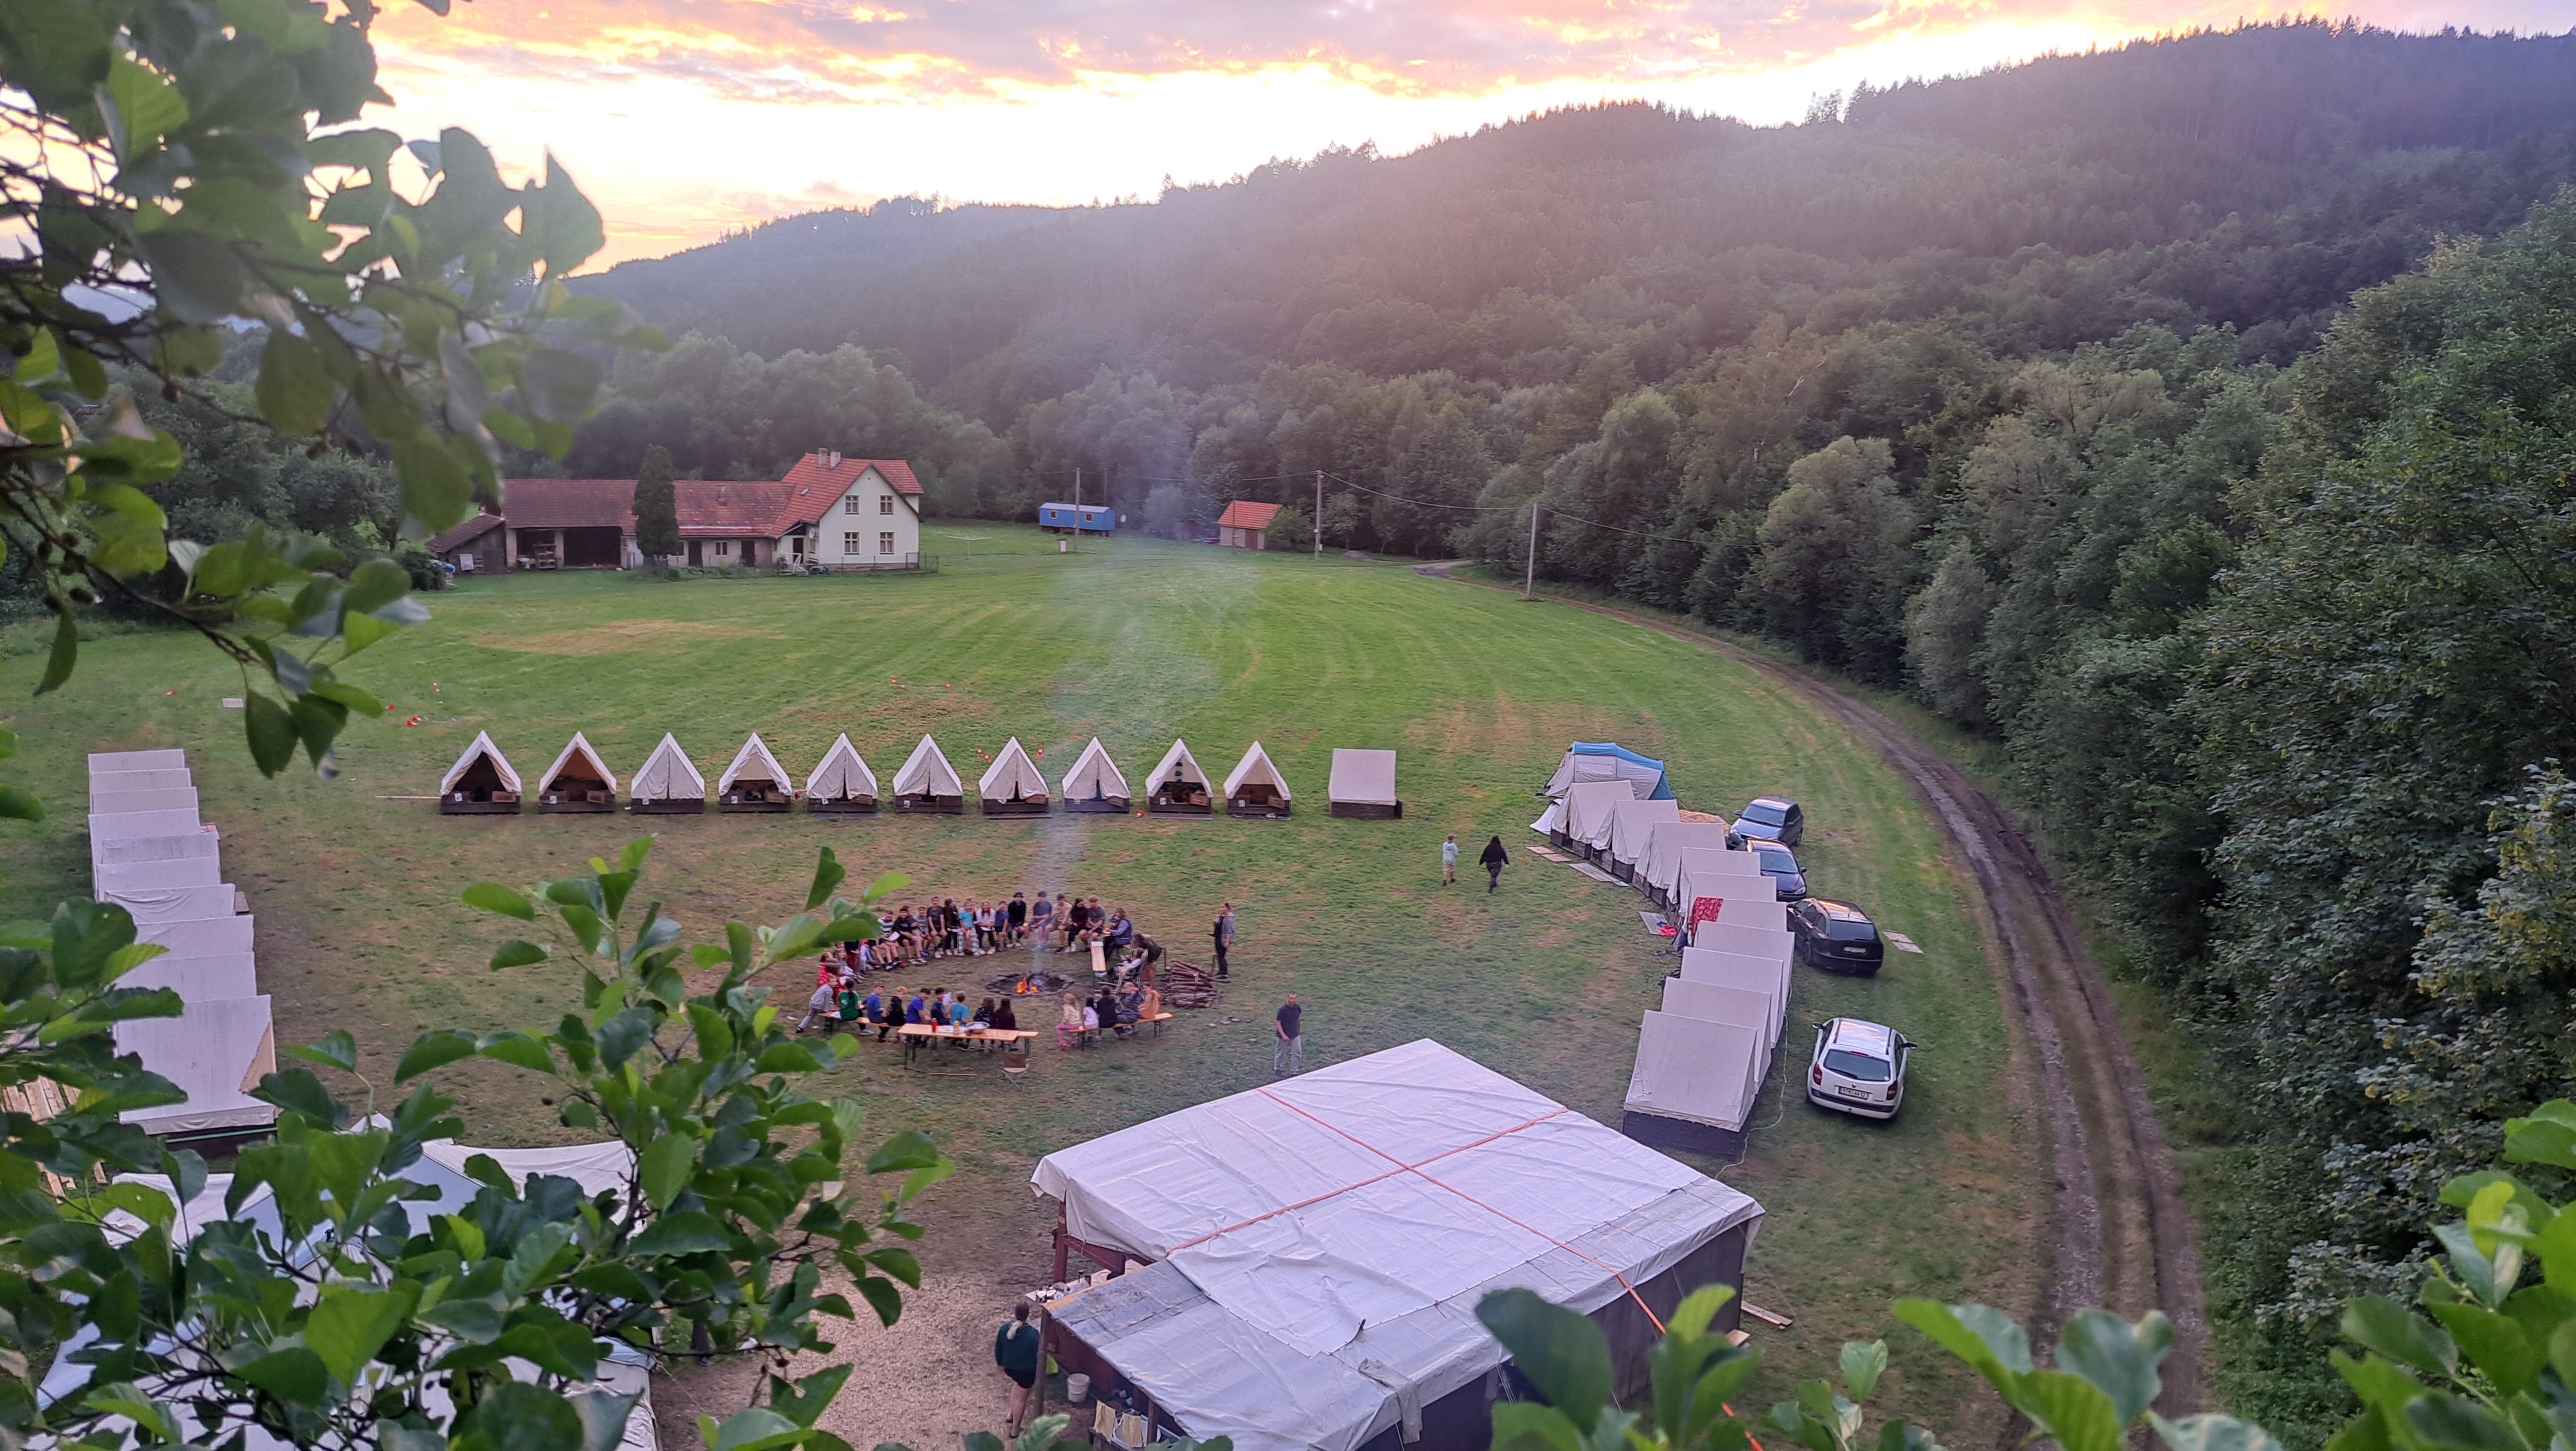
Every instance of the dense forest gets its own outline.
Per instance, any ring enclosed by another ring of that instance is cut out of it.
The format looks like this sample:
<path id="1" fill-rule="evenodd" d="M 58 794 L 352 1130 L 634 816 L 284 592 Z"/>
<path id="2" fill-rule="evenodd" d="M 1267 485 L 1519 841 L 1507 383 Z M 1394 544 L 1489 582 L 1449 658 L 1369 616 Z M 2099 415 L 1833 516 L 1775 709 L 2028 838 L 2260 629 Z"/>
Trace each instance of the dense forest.
<path id="1" fill-rule="evenodd" d="M 2235 1142 L 2203 1223 L 2228 1396 L 2291 1441 L 2318 1440 L 2335 1397 L 2314 1340 L 2340 1295 L 2410 1281 L 2443 1179 L 2492 1157 L 2499 1120 L 2566 1090 L 2576 996 L 2576 638 L 2576 36 L 2410 35 L 2306 22 L 2198 34 L 1819 101 L 1805 125 L 1766 129 L 1628 104 L 1534 116 L 1397 157 L 1338 151 L 1135 204 L 1065 210 L 896 203 L 796 218 L 586 281 L 680 338 L 667 354 L 627 356 L 560 470 L 630 477 L 650 445 L 701 477 L 773 477 L 811 448 L 911 458 L 941 512 L 1020 519 L 1082 475 L 1143 526 L 1185 533 L 1237 497 L 1289 502 L 1283 525 L 1344 547 L 1521 564 L 1536 513 L 1541 576 L 1769 638 L 1859 682 L 1902 691 L 1998 746 L 2018 802 L 2111 925 L 2108 936 L 2205 1048 Z M 153 403 L 154 419 L 190 435 L 191 472 L 168 495 L 174 526 L 218 534 L 262 518 L 366 541 L 386 511 L 382 470 L 217 434 L 218 413 Z"/>

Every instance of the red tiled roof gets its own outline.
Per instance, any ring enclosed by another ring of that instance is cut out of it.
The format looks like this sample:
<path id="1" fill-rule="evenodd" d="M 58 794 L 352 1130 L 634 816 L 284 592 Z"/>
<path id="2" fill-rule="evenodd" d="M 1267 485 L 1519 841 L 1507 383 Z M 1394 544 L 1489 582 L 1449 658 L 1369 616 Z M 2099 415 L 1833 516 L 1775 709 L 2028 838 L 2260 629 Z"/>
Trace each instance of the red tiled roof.
<path id="1" fill-rule="evenodd" d="M 777 537 L 785 528 L 779 517 L 793 492 L 786 483 L 774 481 L 719 481 L 675 480 L 676 511 L 682 536 L 715 537 Z"/>
<path id="2" fill-rule="evenodd" d="M 512 528 L 618 527 L 630 535 L 635 527 L 632 507 L 634 479 L 575 479 L 523 478 L 506 481 L 501 511 Z"/>
<path id="3" fill-rule="evenodd" d="M 1267 529 L 1282 508 L 1280 504 L 1236 501 L 1227 506 L 1217 521 L 1220 527 L 1240 528 L 1259 531 Z"/>
<path id="4" fill-rule="evenodd" d="M 924 491 L 905 460 L 865 459 L 841 456 L 836 467 L 826 467 L 826 454 L 808 452 L 785 476 L 784 482 L 801 486 L 823 486 L 829 489 L 831 498 L 840 498 L 857 481 L 866 469 L 874 467 L 898 493 L 918 498 Z"/>
<path id="5" fill-rule="evenodd" d="M 505 522 L 501 515 L 486 512 L 477 514 L 466 521 L 428 541 L 428 549 L 435 554 L 444 553 L 459 548 L 489 532 L 503 527 Z"/>

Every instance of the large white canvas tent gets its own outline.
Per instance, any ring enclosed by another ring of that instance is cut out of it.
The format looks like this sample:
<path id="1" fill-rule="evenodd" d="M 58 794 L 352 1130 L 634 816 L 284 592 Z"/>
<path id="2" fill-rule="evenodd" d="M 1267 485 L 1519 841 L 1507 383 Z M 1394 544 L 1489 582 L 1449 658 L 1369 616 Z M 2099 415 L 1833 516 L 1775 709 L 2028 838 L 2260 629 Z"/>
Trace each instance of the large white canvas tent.
<path id="1" fill-rule="evenodd" d="M 1183 741 L 1177 738 L 1147 779 L 1148 814 L 1196 815 L 1203 816 L 1212 814 L 1210 782 Z"/>
<path id="2" fill-rule="evenodd" d="M 251 952 L 230 954 L 156 957 L 130 970 L 117 980 L 120 987 L 145 989 L 167 987 L 177 991 L 185 1004 L 221 999 L 257 997 L 256 958 Z"/>
<path id="3" fill-rule="evenodd" d="M 539 780 L 538 788 L 540 813 L 613 811 L 618 781 L 583 734 L 578 731 Z"/>
<path id="4" fill-rule="evenodd" d="M 897 812 L 911 814 L 962 814 L 963 805 L 963 782 L 930 735 L 925 734 L 894 778 L 892 786 Z"/>
<path id="5" fill-rule="evenodd" d="M 1328 812 L 1329 816 L 1370 819 L 1401 818 L 1403 805 L 1396 793 L 1397 752 L 1390 750 L 1336 748 L 1333 752 L 1328 787 Z"/>
<path id="6" fill-rule="evenodd" d="M 250 914 L 231 914 L 220 916 L 136 924 L 137 941 L 163 946 L 168 957 L 216 956 L 253 953 L 255 918 Z"/>
<path id="7" fill-rule="evenodd" d="M 1679 803 L 1670 799 L 1656 800 L 1632 800 L 1616 804 L 1612 807 L 1609 839 L 1605 850 L 1612 873 L 1623 881 L 1636 882 L 1638 869 L 1645 859 L 1650 834 L 1658 826 L 1678 823 Z"/>
<path id="8" fill-rule="evenodd" d="M 1749 895 L 1740 897 L 1732 896 L 1722 899 L 1722 905 L 1712 921 L 1719 923 L 1784 932 L 1788 931 L 1788 904 L 1771 897 Z"/>
<path id="9" fill-rule="evenodd" d="M 1009 739 L 979 780 L 978 790 L 984 815 L 1045 815 L 1049 808 L 1048 784 L 1016 736 Z"/>
<path id="10" fill-rule="evenodd" d="M 1654 1333 L 1639 1302 L 1666 1316 L 1687 1287 L 1741 1282 L 1743 1256 L 1762 1211 L 1752 1200 L 1435 1043 L 1421 1040 L 1175 1113 L 1045 1157 L 1032 1180 L 1062 1203 L 1059 1260 L 1073 1247 L 1112 1269 L 1134 1260 L 1147 1266 L 1058 1302 L 1050 1311 L 1049 1351 L 1068 1369 L 1139 1392 L 1155 1427 L 1196 1437 L 1231 1436 L 1240 1451 L 1357 1451 L 1417 1412 L 1423 1445 L 1480 1444 L 1489 1410 L 1485 1381 L 1507 1355 L 1473 1315 L 1485 1292 L 1518 1285 L 1594 1318 L 1611 1338 L 1618 1395 L 1642 1388 Z M 1738 1307 L 1729 1304 L 1714 1328 L 1731 1328 Z"/>
<path id="11" fill-rule="evenodd" d="M 1283 778 L 1260 742 L 1255 741 L 1225 780 L 1223 792 L 1227 814 L 1232 816 L 1274 819 L 1291 815 L 1291 794 Z"/>
<path id="12" fill-rule="evenodd" d="M 139 1054 L 147 1068 L 168 1079 L 188 1096 L 183 1103 L 126 1111 L 123 1120 L 157 1136 L 193 1136 L 242 1133 L 266 1128 L 275 1122 L 276 1109 L 248 1095 L 263 1075 L 276 1071 L 271 1002 L 266 996 L 191 1001 L 182 1017 L 135 1019 L 117 1024 L 113 1032 L 119 1051 Z"/>
<path id="13" fill-rule="evenodd" d="M 1703 958 L 1728 958 L 1726 964 L 1701 963 L 1698 975 L 1690 972 L 1664 980 L 1662 1010 L 1680 1016 L 1741 1023 L 1763 1027 L 1765 1041 L 1775 1046 L 1785 1023 L 1789 984 L 1774 964 L 1697 949 L 1685 949 L 1702 953 Z"/>
<path id="14" fill-rule="evenodd" d="M 193 919 L 228 917 L 236 913 L 238 892 L 230 883 L 212 885 L 101 890 L 100 898 L 121 905 L 138 924 L 170 922 Z"/>
<path id="15" fill-rule="evenodd" d="M 424 1140 L 421 1151 L 426 1158 L 460 1176 L 467 1176 L 467 1161 L 478 1155 L 488 1156 L 522 1191 L 531 1175 L 549 1175 L 573 1180 L 587 1198 L 605 1191 L 627 1192 L 636 1163 L 635 1154 L 622 1140 L 528 1149 L 496 1149 L 463 1145 L 451 1139 Z"/>
<path id="16" fill-rule="evenodd" d="M 1618 806 L 1638 799 L 1625 781 L 1576 782 L 1568 791 L 1564 801 L 1564 823 L 1560 834 L 1561 844 L 1597 859 L 1607 845 L 1612 816 Z"/>
<path id="17" fill-rule="evenodd" d="M 717 789 L 719 812 L 756 813 L 783 813 L 792 809 L 794 785 L 792 777 L 756 732 L 749 736 L 718 780 Z"/>
<path id="18" fill-rule="evenodd" d="M 1125 814 L 1131 809 L 1132 799 L 1128 784 L 1099 739 L 1093 737 L 1062 781 L 1061 792 L 1067 812 L 1097 814 Z"/>
<path id="19" fill-rule="evenodd" d="M 680 746 L 674 735 L 667 732 L 628 782 L 629 810 L 641 814 L 704 814 L 706 807 L 707 787 L 705 778 Z"/>
<path id="20" fill-rule="evenodd" d="M 1645 855 L 1636 873 L 1637 884 L 1661 906 L 1673 906 L 1673 892 L 1678 880 L 1682 851 L 1693 849 L 1724 850 L 1729 827 L 1723 822 L 1692 822 L 1676 820 L 1654 825 L 1650 831 Z"/>
<path id="21" fill-rule="evenodd" d="M 91 855 L 94 866 L 111 865 L 133 865 L 157 861 L 219 857 L 220 834 L 209 824 L 180 831 L 108 840 L 93 839 Z"/>
<path id="22" fill-rule="evenodd" d="M 820 814 L 874 814 L 878 808 L 878 785 L 875 775 L 844 733 L 838 736 L 807 780 L 806 791 L 809 812 Z"/>
<path id="23" fill-rule="evenodd" d="M 442 814 L 518 814 L 522 802 L 522 782 L 518 773 L 485 731 L 478 734 L 441 780 L 439 809 Z"/>
<path id="24" fill-rule="evenodd" d="M 87 758 L 88 771 L 94 776 L 102 772 L 171 769 L 187 769 L 186 753 L 183 749 L 171 749 L 91 753 Z"/>
<path id="25" fill-rule="evenodd" d="M 1691 847 L 1681 853 L 1674 888 L 1669 895 L 1668 908 L 1686 927 L 1702 899 L 1731 900 L 1745 898 L 1768 901 L 1777 899 L 1777 885 L 1760 871 L 1758 860 L 1750 852 Z"/>
<path id="26" fill-rule="evenodd" d="M 1752 1109 L 1769 1066 L 1770 1055 L 1760 1027 L 1677 1016 L 1650 1010 L 1642 1015 L 1639 1047 L 1624 1105 L 1622 1132 L 1639 1143 L 1716 1155 L 1733 1155 L 1742 1149 Z"/>
<path id="27" fill-rule="evenodd" d="M 222 866 L 218 855 L 119 864 L 113 863 L 93 865 L 94 891 L 102 898 L 119 893 L 156 891 L 187 887 L 213 886 L 222 882 Z"/>

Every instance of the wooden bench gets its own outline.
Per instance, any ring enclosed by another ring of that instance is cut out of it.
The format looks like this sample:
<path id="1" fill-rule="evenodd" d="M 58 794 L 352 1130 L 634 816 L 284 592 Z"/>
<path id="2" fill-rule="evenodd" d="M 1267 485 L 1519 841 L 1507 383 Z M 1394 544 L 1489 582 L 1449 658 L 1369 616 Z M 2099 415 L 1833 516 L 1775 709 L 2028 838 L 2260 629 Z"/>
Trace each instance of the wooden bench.
<path id="1" fill-rule="evenodd" d="M 1037 1031 L 1024 1029 L 1012 1030 L 983 1029 L 966 1031 L 944 1030 L 925 1024 L 907 1024 L 897 1030 L 904 1047 L 904 1064 L 911 1067 L 925 1045 L 943 1042 L 963 1044 L 985 1049 L 999 1046 L 1008 1051 L 1041 1035 Z"/>
<path id="2" fill-rule="evenodd" d="M 1117 1024 L 1099 1028 L 1079 1029 L 1073 1030 L 1077 1039 L 1085 1045 L 1115 1035 Z M 1150 1027 L 1154 1030 L 1155 1036 L 1159 1037 L 1164 1025 L 1173 1020 L 1175 1015 L 1167 1011 L 1125 1026 L 1139 1030 Z"/>

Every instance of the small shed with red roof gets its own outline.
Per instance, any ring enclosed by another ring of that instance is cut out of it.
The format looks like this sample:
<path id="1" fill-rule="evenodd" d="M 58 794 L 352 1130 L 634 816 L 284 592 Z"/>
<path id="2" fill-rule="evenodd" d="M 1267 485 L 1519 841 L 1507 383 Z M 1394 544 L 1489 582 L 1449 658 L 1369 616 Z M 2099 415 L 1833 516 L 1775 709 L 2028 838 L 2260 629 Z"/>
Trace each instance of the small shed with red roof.
<path id="1" fill-rule="evenodd" d="M 1265 548 L 1265 535 L 1283 506 L 1278 504 L 1236 501 L 1227 506 L 1217 521 L 1218 542 L 1221 546 L 1258 550 Z"/>

